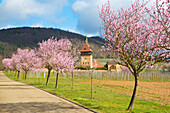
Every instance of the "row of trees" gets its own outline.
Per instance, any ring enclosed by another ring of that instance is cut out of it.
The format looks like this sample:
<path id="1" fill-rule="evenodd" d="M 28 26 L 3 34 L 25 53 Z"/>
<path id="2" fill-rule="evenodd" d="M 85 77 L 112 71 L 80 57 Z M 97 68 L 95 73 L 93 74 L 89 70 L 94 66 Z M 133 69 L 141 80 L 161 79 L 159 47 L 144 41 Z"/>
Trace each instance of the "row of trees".
<path id="1" fill-rule="evenodd" d="M 127 67 L 135 77 L 135 85 L 131 100 L 129 105 L 128 110 L 132 110 L 138 86 L 139 73 L 143 71 L 147 67 L 153 67 L 156 63 L 167 61 L 170 56 L 170 0 L 156 0 L 152 7 L 147 6 L 148 1 L 141 0 L 136 0 L 132 4 L 128 9 L 121 8 L 117 13 L 111 9 L 110 2 L 106 3 L 99 12 L 100 17 L 102 21 L 103 27 L 103 32 L 102 36 L 106 39 L 107 42 L 105 47 L 103 47 L 103 50 L 110 54 L 119 58 L 119 64 Z"/>
<path id="2" fill-rule="evenodd" d="M 16 54 L 13 54 L 11 59 L 7 58 L 3 59 L 2 62 L 5 68 L 11 70 L 19 72 L 17 78 L 19 78 L 20 71 L 22 70 L 25 72 L 25 76 L 24 78 L 26 79 L 28 70 L 29 71 L 38 71 L 44 68 L 45 68 L 48 70 L 48 74 L 46 82 L 46 85 L 48 85 L 48 81 L 50 76 L 50 73 L 52 69 L 56 71 L 57 72 L 56 79 L 56 87 L 55 85 L 56 89 L 58 85 L 58 76 L 59 72 L 70 72 L 74 69 L 77 62 L 79 58 L 80 51 L 74 46 L 72 44 L 68 39 L 64 39 L 56 40 L 58 39 L 51 37 L 53 38 L 49 38 L 47 41 L 41 41 L 43 42 L 39 43 L 38 42 L 39 48 L 35 49 L 36 50 L 22 49 L 18 48 Z"/>

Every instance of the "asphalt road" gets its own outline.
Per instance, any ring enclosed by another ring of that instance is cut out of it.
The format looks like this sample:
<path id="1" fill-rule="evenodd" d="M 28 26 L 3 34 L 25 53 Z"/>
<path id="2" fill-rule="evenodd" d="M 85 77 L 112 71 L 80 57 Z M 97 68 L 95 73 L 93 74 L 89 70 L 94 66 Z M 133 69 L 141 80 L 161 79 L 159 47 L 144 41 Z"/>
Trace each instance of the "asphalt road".
<path id="1" fill-rule="evenodd" d="M 26 85 L 26 84 L 14 81 L 5 76 L 1 71 L 0 73 L 0 113 L 92 113 L 92 112 L 84 108 L 72 103 L 68 101 L 51 94 L 47 92 L 41 90 L 32 86 Z"/>

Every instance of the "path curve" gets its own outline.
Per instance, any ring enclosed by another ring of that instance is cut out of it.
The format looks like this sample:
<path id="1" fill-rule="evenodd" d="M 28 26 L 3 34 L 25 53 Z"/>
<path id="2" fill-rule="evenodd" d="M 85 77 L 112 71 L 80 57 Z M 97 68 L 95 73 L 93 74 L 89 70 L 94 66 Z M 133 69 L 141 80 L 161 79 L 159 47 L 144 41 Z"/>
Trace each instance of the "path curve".
<path id="1" fill-rule="evenodd" d="M 27 85 L 24 83 L 17 82 L 12 80 L 7 77 L 1 72 L 0 73 L 0 113 L 92 113 L 92 111 L 90 111 L 84 108 L 65 100 L 49 93 L 39 89 L 32 86 Z"/>

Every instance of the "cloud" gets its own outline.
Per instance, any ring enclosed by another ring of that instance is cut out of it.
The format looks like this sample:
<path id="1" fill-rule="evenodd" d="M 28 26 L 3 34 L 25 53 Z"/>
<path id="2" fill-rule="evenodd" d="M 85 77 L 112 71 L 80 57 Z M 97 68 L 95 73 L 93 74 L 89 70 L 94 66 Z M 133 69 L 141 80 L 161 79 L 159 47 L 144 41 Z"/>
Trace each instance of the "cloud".
<path id="1" fill-rule="evenodd" d="M 62 10 L 62 9 L 66 4 L 67 6 L 67 0 L 2 0 L 2 2 L 0 4 L 0 27 L 5 26 L 7 24 L 11 24 L 15 22 L 15 23 L 19 24 L 27 22 L 26 19 L 33 17 L 36 18 L 40 18 L 40 17 L 48 21 L 49 17 L 53 17 L 56 16 L 57 12 L 59 14 Z M 34 21 L 33 19 L 32 21 Z"/>
<path id="2" fill-rule="evenodd" d="M 76 0 L 72 6 L 72 8 L 75 13 L 78 17 L 78 21 L 76 27 L 77 30 L 82 32 L 84 33 L 91 34 L 95 34 L 100 31 L 99 25 L 100 25 L 101 20 L 100 20 L 98 11 L 101 9 L 102 5 L 108 2 L 108 0 Z M 131 2 L 131 0 L 110 0 L 111 8 L 116 11 L 121 8 L 124 7 L 124 8 L 128 8 L 130 6 Z M 97 8 L 99 5 L 99 9 Z M 133 3 L 134 0 L 132 0 Z M 150 0 L 153 1 L 155 0 Z"/>
<path id="3" fill-rule="evenodd" d="M 5 29 L 12 28 L 16 28 L 18 26 L 16 26 L 6 25 L 8 26 L 0 27 L 0 29 Z"/>
<path id="4" fill-rule="evenodd" d="M 72 28 L 70 27 L 63 27 L 60 29 L 67 31 L 79 34 L 89 37 L 96 36 L 99 34 L 97 33 L 93 34 L 95 33 L 91 34 L 92 33 L 83 33 L 77 30 L 76 27 L 76 26 Z"/>
<path id="5" fill-rule="evenodd" d="M 88 33 L 86 34 L 92 33 L 96 33 L 98 30 L 99 21 L 97 8 L 97 2 L 94 2 L 94 4 L 91 3 L 96 0 L 80 0 L 82 1 L 77 0 L 72 6 L 73 10 L 78 17 L 78 21 L 77 24 L 76 29 L 84 33 Z"/>
<path id="6" fill-rule="evenodd" d="M 30 26 L 32 27 L 44 27 L 42 23 L 37 23 L 32 25 Z"/>
<path id="7" fill-rule="evenodd" d="M 17 28 L 19 26 L 8 25 L 6 26 L 0 27 L 0 29 L 4 29 L 13 28 Z M 34 23 L 36 24 L 28 25 L 31 27 L 44 27 L 42 23 Z M 28 26 L 27 24 L 26 26 Z"/>

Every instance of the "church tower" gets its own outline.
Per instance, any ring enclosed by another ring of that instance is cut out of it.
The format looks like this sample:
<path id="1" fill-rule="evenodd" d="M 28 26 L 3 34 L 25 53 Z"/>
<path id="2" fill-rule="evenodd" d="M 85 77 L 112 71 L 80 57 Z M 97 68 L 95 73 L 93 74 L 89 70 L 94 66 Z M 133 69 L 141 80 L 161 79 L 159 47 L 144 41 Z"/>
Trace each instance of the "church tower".
<path id="1" fill-rule="evenodd" d="M 86 40 L 84 45 L 80 52 L 81 52 L 81 65 L 84 67 L 88 67 L 93 68 L 93 67 L 92 64 L 93 66 L 92 58 L 92 54 L 93 52 L 90 47 L 88 43 L 88 39 L 86 36 Z"/>

